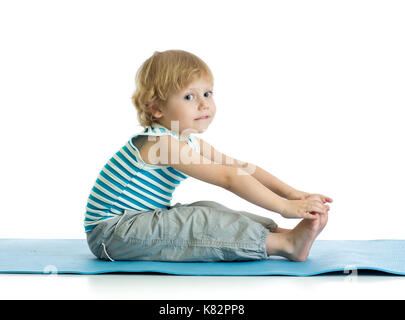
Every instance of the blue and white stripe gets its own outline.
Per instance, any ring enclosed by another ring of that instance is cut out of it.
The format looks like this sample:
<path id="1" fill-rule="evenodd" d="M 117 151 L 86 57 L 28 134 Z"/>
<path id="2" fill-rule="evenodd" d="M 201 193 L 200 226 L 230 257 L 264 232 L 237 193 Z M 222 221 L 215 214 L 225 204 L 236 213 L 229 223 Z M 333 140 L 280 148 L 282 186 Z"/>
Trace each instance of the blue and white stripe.
<path id="1" fill-rule="evenodd" d="M 113 155 L 100 172 L 92 189 L 88 198 L 87 203 L 84 224 L 85 232 L 88 233 L 99 223 L 105 219 L 112 218 L 123 213 L 125 209 L 143 211 L 169 207 L 171 203 L 172 195 L 178 185 L 189 176 L 169 166 L 160 166 L 148 164 L 143 161 L 138 150 L 132 143 L 132 139 L 138 135 L 150 135 L 154 136 L 171 135 L 180 140 L 178 136 L 166 128 L 158 124 L 154 124 L 149 126 L 142 132 L 135 135 L 117 152 Z M 196 151 L 199 152 L 199 144 L 194 137 L 190 136 L 186 142 Z"/>

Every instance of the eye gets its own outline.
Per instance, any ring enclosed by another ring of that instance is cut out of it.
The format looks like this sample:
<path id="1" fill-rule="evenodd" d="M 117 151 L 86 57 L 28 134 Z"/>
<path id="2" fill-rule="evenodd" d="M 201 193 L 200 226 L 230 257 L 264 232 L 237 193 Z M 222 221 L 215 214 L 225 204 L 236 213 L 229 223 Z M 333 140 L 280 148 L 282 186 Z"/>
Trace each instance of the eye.
<path id="1" fill-rule="evenodd" d="M 192 96 L 192 94 L 189 94 L 185 96 L 186 101 L 187 100 L 191 100 L 190 96 L 191 98 Z"/>
<path id="2" fill-rule="evenodd" d="M 207 97 L 212 96 L 213 92 L 211 91 L 209 91 L 204 94 L 206 98 Z M 207 95 L 208 94 L 210 95 Z"/>

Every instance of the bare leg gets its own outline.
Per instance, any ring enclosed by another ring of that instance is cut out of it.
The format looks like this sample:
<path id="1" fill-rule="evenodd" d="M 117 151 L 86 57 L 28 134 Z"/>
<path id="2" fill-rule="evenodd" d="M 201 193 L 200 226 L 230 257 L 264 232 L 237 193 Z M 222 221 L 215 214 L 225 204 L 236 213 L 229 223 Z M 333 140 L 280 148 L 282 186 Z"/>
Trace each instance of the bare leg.
<path id="1" fill-rule="evenodd" d="M 316 214 L 317 219 L 312 220 L 304 219 L 292 230 L 280 228 L 276 229 L 275 233 L 270 233 L 266 239 L 266 249 L 268 255 L 275 255 L 282 256 L 293 261 L 305 261 L 308 255 L 313 242 L 325 226 L 327 222 L 328 214 Z"/>

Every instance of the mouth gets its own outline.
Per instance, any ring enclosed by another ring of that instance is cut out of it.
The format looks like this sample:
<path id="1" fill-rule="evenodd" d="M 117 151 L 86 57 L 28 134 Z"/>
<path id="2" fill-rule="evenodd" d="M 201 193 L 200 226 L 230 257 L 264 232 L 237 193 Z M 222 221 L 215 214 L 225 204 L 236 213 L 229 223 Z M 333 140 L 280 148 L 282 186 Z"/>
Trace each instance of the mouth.
<path id="1" fill-rule="evenodd" d="M 201 117 L 194 120 L 200 120 L 207 119 L 211 116 L 206 115 L 208 116 Z"/>

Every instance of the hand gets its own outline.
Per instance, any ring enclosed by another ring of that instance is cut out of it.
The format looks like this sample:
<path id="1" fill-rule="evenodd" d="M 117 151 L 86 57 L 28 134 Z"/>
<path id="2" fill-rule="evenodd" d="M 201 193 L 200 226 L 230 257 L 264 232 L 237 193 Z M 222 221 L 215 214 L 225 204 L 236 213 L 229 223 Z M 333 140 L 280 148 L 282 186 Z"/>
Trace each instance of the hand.
<path id="1" fill-rule="evenodd" d="M 316 219 L 316 213 L 326 213 L 328 209 L 326 208 L 318 198 L 315 197 L 311 199 L 295 200 L 285 200 L 285 205 L 283 209 L 280 213 L 283 217 L 288 218 L 297 218 L 312 219 Z"/>
<path id="2" fill-rule="evenodd" d="M 311 199 L 312 200 L 316 200 L 322 203 L 323 203 L 323 205 L 326 210 L 326 212 L 329 212 L 330 208 L 328 205 L 324 204 L 326 202 L 322 201 L 322 200 L 321 196 L 317 194 L 311 194 L 305 197 L 306 196 L 303 196 L 301 198 L 301 200 L 307 200 Z"/>
<path id="3" fill-rule="evenodd" d="M 301 200 L 304 196 L 304 199 L 306 199 L 311 196 L 319 196 L 321 199 L 322 203 L 326 203 L 327 202 L 331 203 L 333 202 L 332 198 L 325 196 L 321 194 L 312 194 L 294 189 L 287 195 L 287 199 L 292 200 Z"/>
<path id="4" fill-rule="evenodd" d="M 332 203 L 333 201 L 331 198 L 320 194 L 312 194 L 306 193 L 303 195 L 301 195 L 300 199 L 303 200 L 314 199 L 320 201 L 324 204 L 327 202 Z M 324 205 L 328 208 L 328 210 L 330 209 L 328 205 Z"/>

